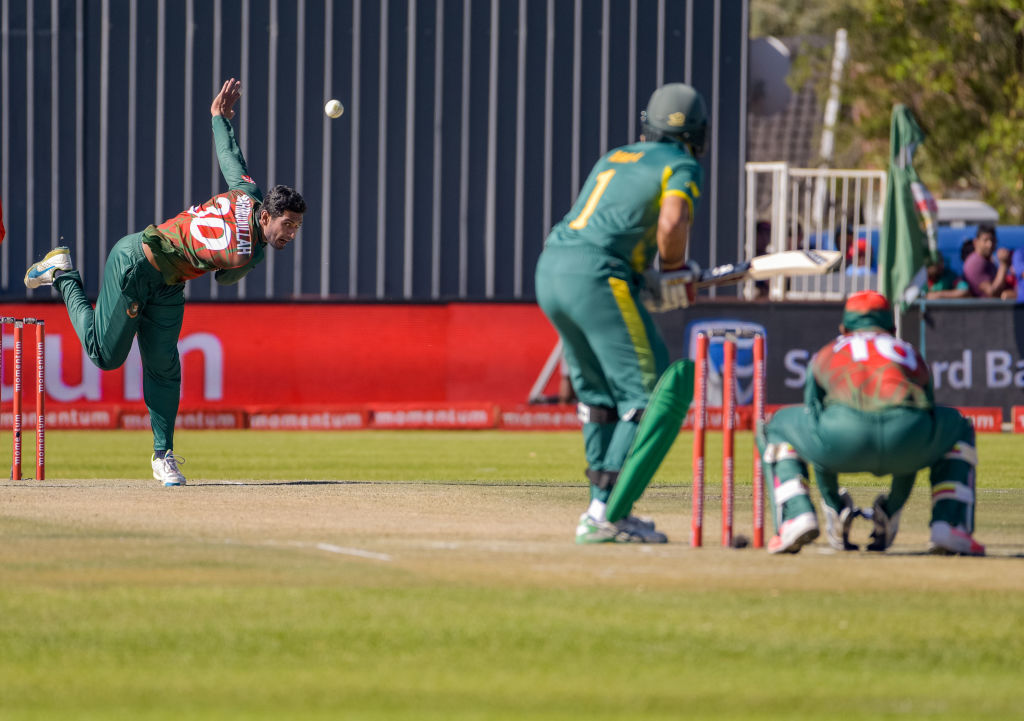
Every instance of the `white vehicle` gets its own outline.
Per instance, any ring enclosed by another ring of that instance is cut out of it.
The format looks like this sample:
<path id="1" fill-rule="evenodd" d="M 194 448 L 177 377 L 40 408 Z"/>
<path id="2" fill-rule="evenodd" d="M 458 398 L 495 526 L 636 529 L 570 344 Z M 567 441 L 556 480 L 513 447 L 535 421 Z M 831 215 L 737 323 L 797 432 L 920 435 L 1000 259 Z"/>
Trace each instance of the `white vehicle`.
<path id="1" fill-rule="evenodd" d="M 939 225 L 954 228 L 961 228 L 986 223 L 994 225 L 999 224 L 999 215 L 997 210 L 983 201 L 964 199 L 937 199 L 938 216 L 937 220 Z"/>

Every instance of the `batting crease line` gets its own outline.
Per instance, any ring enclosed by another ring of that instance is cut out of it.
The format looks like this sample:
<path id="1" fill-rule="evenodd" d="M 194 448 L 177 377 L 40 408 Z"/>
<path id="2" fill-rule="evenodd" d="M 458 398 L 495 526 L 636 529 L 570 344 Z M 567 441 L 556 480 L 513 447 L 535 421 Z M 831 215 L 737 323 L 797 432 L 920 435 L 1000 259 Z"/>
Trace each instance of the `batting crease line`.
<path id="1" fill-rule="evenodd" d="M 312 543 L 293 541 L 283 543 L 271 540 L 267 540 L 258 545 L 277 547 L 286 546 L 300 548 L 311 548 L 332 553 L 388 562 L 393 560 L 391 555 L 357 548 L 344 547 L 322 542 Z M 245 543 L 226 538 L 225 543 L 239 543 L 244 546 Z"/>
<path id="2" fill-rule="evenodd" d="M 314 547 L 327 552 L 354 556 L 376 560 L 387 561 L 393 560 L 389 554 L 380 553 L 353 548 L 343 547 L 325 543 L 317 543 Z"/>

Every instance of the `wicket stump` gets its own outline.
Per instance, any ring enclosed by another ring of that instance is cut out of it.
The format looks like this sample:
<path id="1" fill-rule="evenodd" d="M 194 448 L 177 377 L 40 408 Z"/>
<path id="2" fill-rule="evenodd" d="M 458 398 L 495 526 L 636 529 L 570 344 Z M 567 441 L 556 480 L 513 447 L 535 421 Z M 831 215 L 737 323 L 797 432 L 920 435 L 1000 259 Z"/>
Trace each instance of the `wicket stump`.
<path id="1" fill-rule="evenodd" d="M 723 546 L 731 546 L 733 542 L 735 469 L 736 389 L 735 366 L 737 337 L 752 337 L 744 334 L 724 333 L 723 347 L 722 388 L 722 528 L 721 541 Z M 691 547 L 702 546 L 705 485 L 705 436 L 707 428 L 707 390 L 709 337 L 704 333 L 698 333 L 696 340 L 695 359 L 695 384 L 693 400 L 693 422 Z M 753 336 L 753 423 L 755 428 L 764 418 L 765 368 L 763 335 L 755 332 Z M 755 438 L 753 454 L 753 546 L 760 549 L 764 544 L 763 473 Z"/>
<path id="2" fill-rule="evenodd" d="M 0 381 L 4 376 L 3 368 L 4 360 L 4 337 L 3 330 L 5 325 L 13 325 L 14 370 L 12 394 L 12 428 L 13 444 L 12 451 L 11 480 L 22 480 L 22 425 L 23 337 L 24 325 L 35 325 L 36 354 L 36 480 L 45 480 L 45 325 L 43 320 L 31 318 L 0 317 Z"/>

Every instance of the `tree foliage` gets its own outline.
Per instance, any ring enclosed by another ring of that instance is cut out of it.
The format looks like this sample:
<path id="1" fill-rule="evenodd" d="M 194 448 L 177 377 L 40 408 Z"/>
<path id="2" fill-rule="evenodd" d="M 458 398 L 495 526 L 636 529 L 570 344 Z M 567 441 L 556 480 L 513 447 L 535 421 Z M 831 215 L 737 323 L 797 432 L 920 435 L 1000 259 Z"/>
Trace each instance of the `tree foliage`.
<path id="1" fill-rule="evenodd" d="M 751 0 L 749 8 L 749 33 L 751 37 L 775 36 L 780 38 L 803 37 L 822 33 L 824 24 L 831 22 L 837 11 L 845 3 L 840 0 L 818 0 L 811 2 L 804 0 Z"/>
<path id="2" fill-rule="evenodd" d="M 828 3 L 828 19 L 819 23 L 819 34 L 832 33 L 838 26 L 847 30 L 850 55 L 841 85 L 844 108 L 837 129 L 837 165 L 887 168 L 891 109 L 899 102 L 909 107 L 928 137 L 914 160 L 918 171 L 937 197 L 974 192 L 999 209 L 1003 223 L 1024 223 L 1024 1 L 1012 0 L 851 0 Z M 827 80 L 831 51 L 811 60 L 823 71 L 817 75 Z M 773 0 L 774 5 L 788 5 L 788 0 Z M 824 100 L 826 88 L 822 86 L 820 96 Z"/>

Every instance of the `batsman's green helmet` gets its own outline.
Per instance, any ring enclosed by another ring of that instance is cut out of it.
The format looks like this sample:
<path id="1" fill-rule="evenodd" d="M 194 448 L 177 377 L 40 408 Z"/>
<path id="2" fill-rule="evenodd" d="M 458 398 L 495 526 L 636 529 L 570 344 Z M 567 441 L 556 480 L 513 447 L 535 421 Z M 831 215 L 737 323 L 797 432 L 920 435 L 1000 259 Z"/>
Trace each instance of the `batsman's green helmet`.
<path id="1" fill-rule="evenodd" d="M 656 139 L 667 137 L 683 142 L 691 146 L 697 155 L 702 154 L 705 148 L 708 113 L 704 99 L 693 87 L 683 83 L 668 83 L 655 90 L 649 99 L 646 109 L 640 114 L 644 134 L 647 139 Z"/>

